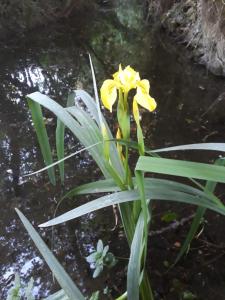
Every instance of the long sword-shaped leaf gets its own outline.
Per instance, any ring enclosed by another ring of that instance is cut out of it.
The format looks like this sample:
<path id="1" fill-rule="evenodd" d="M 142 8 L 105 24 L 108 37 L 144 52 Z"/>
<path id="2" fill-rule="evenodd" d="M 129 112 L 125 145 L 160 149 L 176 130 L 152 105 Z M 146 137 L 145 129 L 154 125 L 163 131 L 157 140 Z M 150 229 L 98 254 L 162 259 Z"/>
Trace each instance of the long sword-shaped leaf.
<path id="1" fill-rule="evenodd" d="M 201 206 L 199 206 L 196 211 L 195 216 L 192 222 L 191 227 L 180 250 L 176 258 L 175 263 L 176 264 L 184 254 L 187 250 L 195 235 L 200 225 L 202 219 L 206 211 L 206 208 Z M 207 181 L 205 188 L 205 191 L 207 191 L 211 193 L 213 193 L 216 187 L 217 183 L 218 182 L 215 182 Z M 216 165 L 223 166 L 225 165 L 225 160 L 223 159 L 217 159 L 215 163 Z"/>
<path id="2" fill-rule="evenodd" d="M 135 230 L 134 236 L 131 245 L 130 257 L 129 259 L 127 277 L 127 287 L 128 299 L 131 300 L 138 300 L 139 298 L 139 288 L 140 276 L 141 260 L 143 248 L 143 243 L 142 238 L 143 240 L 144 223 L 144 219 L 142 214 L 140 214 Z"/>
<path id="3" fill-rule="evenodd" d="M 68 127 L 80 142 L 86 147 L 90 146 L 92 143 L 88 138 L 87 134 L 86 133 L 86 129 L 79 125 L 81 124 L 75 120 L 68 111 L 56 102 L 47 96 L 37 92 L 27 95 L 28 99 L 40 104 L 48 109 L 53 112 L 60 121 L 64 123 L 64 125 Z M 104 161 L 103 161 L 101 153 L 100 153 L 93 148 L 92 147 L 89 151 L 89 152 L 92 156 L 106 177 L 108 176 L 108 172 L 104 166 Z"/>
<path id="4" fill-rule="evenodd" d="M 53 273 L 58 282 L 70 300 L 85 300 L 84 296 L 83 296 L 70 277 L 46 245 L 38 233 L 31 224 L 25 216 L 16 208 L 16 211 L 19 217 L 36 246 L 44 258 L 49 267 Z"/>
<path id="5" fill-rule="evenodd" d="M 61 290 L 51 295 L 44 299 L 42 300 L 70 300 L 63 290 Z"/>
<path id="6" fill-rule="evenodd" d="M 179 160 L 160 158 L 141 156 L 138 160 L 136 167 L 136 170 L 139 170 L 147 172 L 152 172 L 161 174 L 165 174 L 190 178 L 195 178 L 199 179 L 212 181 L 225 183 L 225 167 L 208 164 L 192 162 Z"/>
<path id="7" fill-rule="evenodd" d="M 60 160 L 64 158 L 64 141 L 65 129 L 65 125 L 58 119 L 57 118 L 56 136 L 56 148 L 57 156 L 58 160 Z M 59 163 L 59 167 L 61 183 L 63 184 L 64 182 L 64 161 L 61 161 L 61 163 Z"/>
<path id="8" fill-rule="evenodd" d="M 92 144 L 98 142 L 102 142 L 102 138 L 101 133 L 95 121 L 91 118 L 90 114 L 87 113 L 81 109 L 74 106 L 67 109 L 67 111 L 77 119 L 81 125 L 85 130 L 85 134 L 87 138 Z M 100 144 L 98 148 L 98 153 L 101 154 L 103 150 L 102 149 L 102 143 Z"/>
<path id="9" fill-rule="evenodd" d="M 101 143 L 97 143 L 92 145 L 91 145 L 87 147 L 81 149 L 61 159 L 60 160 L 53 163 L 48 166 L 45 167 L 34 172 L 24 175 L 24 177 L 31 176 L 42 172 L 46 170 L 47 170 L 53 166 L 57 165 L 66 160 L 84 151 L 89 150 L 92 148 L 93 148 L 100 144 Z"/>
<path id="10" fill-rule="evenodd" d="M 101 197 L 95 200 L 89 202 L 83 205 L 61 215 L 43 224 L 39 225 L 41 227 L 46 227 L 59 224 L 73 219 L 89 213 L 112 205 L 119 204 L 131 201 L 135 201 L 139 199 L 139 193 L 135 190 L 128 191 L 124 191 L 115 193 Z M 171 190 L 167 188 L 163 189 L 162 187 L 155 187 L 151 188 L 146 188 L 146 199 L 167 200 L 171 201 L 175 201 L 183 203 L 192 204 L 205 207 L 222 214 L 225 215 L 225 208 L 222 203 L 215 202 L 208 198 L 208 195 L 202 192 L 202 197 L 188 194 L 183 192 Z"/>
<path id="11" fill-rule="evenodd" d="M 28 100 L 28 104 L 31 112 L 32 118 L 36 132 L 38 140 L 41 150 L 45 165 L 51 165 L 53 161 L 52 154 L 51 150 L 47 133 L 44 122 L 41 108 L 40 104 L 34 102 L 30 100 Z M 54 168 L 49 168 L 48 171 L 49 178 L 52 184 L 55 185 L 56 183 Z"/>
<path id="12" fill-rule="evenodd" d="M 58 161 L 64 158 L 64 144 L 65 130 L 65 126 L 63 122 L 58 119 L 57 118 L 56 136 L 56 149 Z M 62 185 L 64 182 L 64 161 L 63 161 L 59 164 L 59 168 L 61 181 Z M 67 101 L 67 107 L 74 105 L 74 99 L 73 94 L 70 93 L 68 96 Z"/>
<path id="13" fill-rule="evenodd" d="M 198 144 L 192 144 L 182 145 L 170 147 L 153 150 L 150 152 L 167 152 L 172 151 L 189 150 L 201 150 L 216 151 L 225 152 L 225 143 L 200 143 Z"/>
<path id="14" fill-rule="evenodd" d="M 65 194 L 63 198 L 76 196 L 77 195 L 89 194 L 100 193 L 107 193 L 113 192 L 120 191 L 120 188 L 115 184 L 114 180 L 110 179 L 106 179 L 104 180 L 100 180 L 82 185 L 72 189 L 66 194 Z M 193 187 L 186 184 L 180 183 L 179 182 L 165 179 L 148 178 L 144 178 L 144 180 L 145 188 L 149 188 L 150 189 L 156 187 L 160 188 L 161 186 L 163 189 L 167 188 L 167 189 L 179 191 L 198 196 L 202 196 L 202 190 Z M 209 198 L 213 199 L 218 202 L 219 200 L 216 196 L 211 193 L 208 193 Z M 136 178 L 132 178 L 134 185 L 137 186 L 136 182 Z"/>
<path id="15" fill-rule="evenodd" d="M 120 188 L 116 185 L 115 184 L 114 180 L 110 179 L 104 179 L 106 180 L 101 180 L 85 184 L 77 187 L 71 190 L 63 196 L 63 200 L 65 198 L 69 198 L 78 195 L 87 194 L 100 193 L 111 192 L 115 192 L 120 191 Z"/>

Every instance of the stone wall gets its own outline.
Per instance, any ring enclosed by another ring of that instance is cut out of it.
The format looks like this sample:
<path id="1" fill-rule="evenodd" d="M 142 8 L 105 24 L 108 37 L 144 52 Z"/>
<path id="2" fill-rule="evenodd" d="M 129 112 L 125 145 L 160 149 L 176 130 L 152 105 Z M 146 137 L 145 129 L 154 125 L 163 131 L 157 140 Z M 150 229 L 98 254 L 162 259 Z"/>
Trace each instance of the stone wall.
<path id="1" fill-rule="evenodd" d="M 202 23 L 202 27 L 203 37 L 202 41 L 204 49 L 204 54 L 203 59 L 214 73 L 225 75 L 225 2 L 221 1 L 203 0 L 201 9 Z"/>
<path id="2" fill-rule="evenodd" d="M 152 16 L 152 20 L 156 20 L 160 16 L 160 22 L 163 27 L 176 36 L 178 40 L 185 43 L 190 49 L 195 59 L 205 64 L 210 71 L 218 75 L 225 75 L 225 0 L 171 0 L 150 0 L 149 5 L 150 15 Z"/>

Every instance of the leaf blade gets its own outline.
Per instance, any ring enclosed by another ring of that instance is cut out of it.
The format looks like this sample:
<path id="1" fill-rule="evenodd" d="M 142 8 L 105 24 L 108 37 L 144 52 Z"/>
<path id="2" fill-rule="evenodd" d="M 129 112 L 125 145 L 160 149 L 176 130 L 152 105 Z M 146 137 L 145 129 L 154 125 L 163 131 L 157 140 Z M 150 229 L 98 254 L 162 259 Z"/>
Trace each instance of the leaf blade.
<path id="1" fill-rule="evenodd" d="M 135 230 L 135 231 L 131 245 L 130 256 L 128 265 L 127 282 L 127 287 L 128 299 L 133 300 L 138 300 L 139 298 L 139 287 L 140 277 L 141 259 L 143 246 L 142 243 L 144 227 L 144 219 L 142 214 L 140 214 Z"/>
<path id="2" fill-rule="evenodd" d="M 200 225 L 202 219 L 206 211 L 206 208 L 204 207 L 199 206 L 196 212 L 190 228 L 187 235 L 186 236 L 181 248 L 177 256 L 174 264 L 176 264 L 181 258 L 187 250 L 195 235 Z M 207 181 L 205 186 L 205 190 L 211 193 L 213 193 L 216 187 L 217 183 L 215 182 Z M 223 159 L 217 159 L 215 163 L 217 165 L 225 166 L 225 160 Z"/>
<path id="3" fill-rule="evenodd" d="M 70 277 L 46 245 L 38 233 L 31 224 L 25 216 L 16 208 L 15 209 L 21 221 L 25 227 L 31 238 L 40 252 L 44 258 L 46 262 L 52 271 L 55 277 L 64 291 L 71 300 L 75 297 L 77 297 L 74 299 L 81 300 L 85 300 L 85 299 Z"/>
<path id="4" fill-rule="evenodd" d="M 55 135 L 56 141 L 56 147 L 57 159 L 60 160 L 64 158 L 64 141 L 65 129 L 65 125 L 58 119 L 57 119 L 56 136 Z M 61 183 L 64 184 L 64 161 L 61 161 L 58 166 L 59 168 Z"/>
<path id="5" fill-rule="evenodd" d="M 215 181 L 225 183 L 225 169 L 224 167 L 208 164 L 186 161 L 171 159 L 151 157 L 141 156 L 138 160 L 136 167 L 136 171 L 137 170 L 148 172 L 178 176 L 190 178 L 195 178 L 205 180 Z"/>
<path id="6" fill-rule="evenodd" d="M 73 219 L 89 213 L 112 205 L 125 203 L 126 202 L 135 201 L 139 199 L 139 193 L 135 190 L 126 191 L 118 192 L 108 195 L 99 198 L 84 204 L 49 221 L 39 225 L 39 227 L 46 227 L 56 225 Z M 202 197 L 200 196 L 193 195 L 178 191 L 163 189 L 160 187 L 155 188 L 146 188 L 146 199 L 164 200 L 171 201 L 175 201 L 183 203 L 192 204 L 199 206 L 203 206 L 222 214 L 225 215 L 225 206 L 220 205 L 216 202 L 214 202 L 202 191 Z"/>
<path id="7" fill-rule="evenodd" d="M 44 161 L 46 166 L 51 165 L 53 161 L 51 149 L 46 129 L 43 118 L 42 111 L 40 104 L 34 102 L 30 100 L 28 100 L 28 104 L 31 112 L 32 118 L 36 132 L 41 151 Z M 48 169 L 48 175 L 51 182 L 54 186 L 56 184 L 55 173 L 54 168 L 53 167 Z"/>
<path id="8" fill-rule="evenodd" d="M 196 144 L 191 144 L 175 146 L 165 148 L 155 149 L 157 150 L 152 150 L 150 151 L 156 153 L 163 152 L 177 151 L 192 150 L 201 150 L 216 151 L 225 152 L 225 143 L 200 143 Z"/>

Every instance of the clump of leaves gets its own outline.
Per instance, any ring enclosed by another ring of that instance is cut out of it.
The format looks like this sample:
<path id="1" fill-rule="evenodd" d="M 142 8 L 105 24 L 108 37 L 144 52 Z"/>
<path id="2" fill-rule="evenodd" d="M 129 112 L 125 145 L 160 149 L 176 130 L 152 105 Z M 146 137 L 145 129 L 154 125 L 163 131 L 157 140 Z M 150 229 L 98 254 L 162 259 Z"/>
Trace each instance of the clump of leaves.
<path id="1" fill-rule="evenodd" d="M 17 273 L 16 273 L 13 287 L 9 290 L 7 297 L 7 300 L 19 300 L 24 299 L 29 300 L 33 300 L 35 299 L 33 295 L 32 296 L 33 284 L 33 278 L 31 278 L 27 285 L 28 286 L 22 286 L 19 274 Z M 24 298 L 23 296 L 24 294 Z"/>
<path id="2" fill-rule="evenodd" d="M 109 247 L 108 245 L 104 246 L 102 240 L 98 240 L 97 246 L 95 251 L 91 253 L 87 258 L 86 256 L 86 261 L 89 263 L 91 268 L 94 269 L 93 278 L 95 278 L 99 276 L 103 270 L 105 265 L 108 268 L 112 268 L 116 263 L 117 261 L 113 253 L 109 252 Z"/>

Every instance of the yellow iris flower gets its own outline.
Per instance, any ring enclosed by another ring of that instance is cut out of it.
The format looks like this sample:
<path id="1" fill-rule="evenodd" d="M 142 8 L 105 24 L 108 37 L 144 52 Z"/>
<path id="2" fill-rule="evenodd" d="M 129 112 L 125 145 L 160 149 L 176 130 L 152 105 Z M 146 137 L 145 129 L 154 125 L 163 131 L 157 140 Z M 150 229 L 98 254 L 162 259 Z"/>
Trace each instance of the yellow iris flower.
<path id="1" fill-rule="evenodd" d="M 100 91 L 103 105 L 112 112 L 112 105 L 116 102 L 117 96 L 117 90 L 121 90 L 124 94 L 128 94 L 131 89 L 136 89 L 136 93 L 134 97 L 134 101 L 135 101 L 140 105 L 146 109 L 150 111 L 154 111 L 156 107 L 156 103 L 154 99 L 149 95 L 150 86 L 149 81 L 145 79 L 143 80 L 140 79 L 139 73 L 129 66 L 124 69 L 123 70 L 120 64 L 118 71 L 113 75 L 113 79 L 108 79 L 104 81 Z"/>

